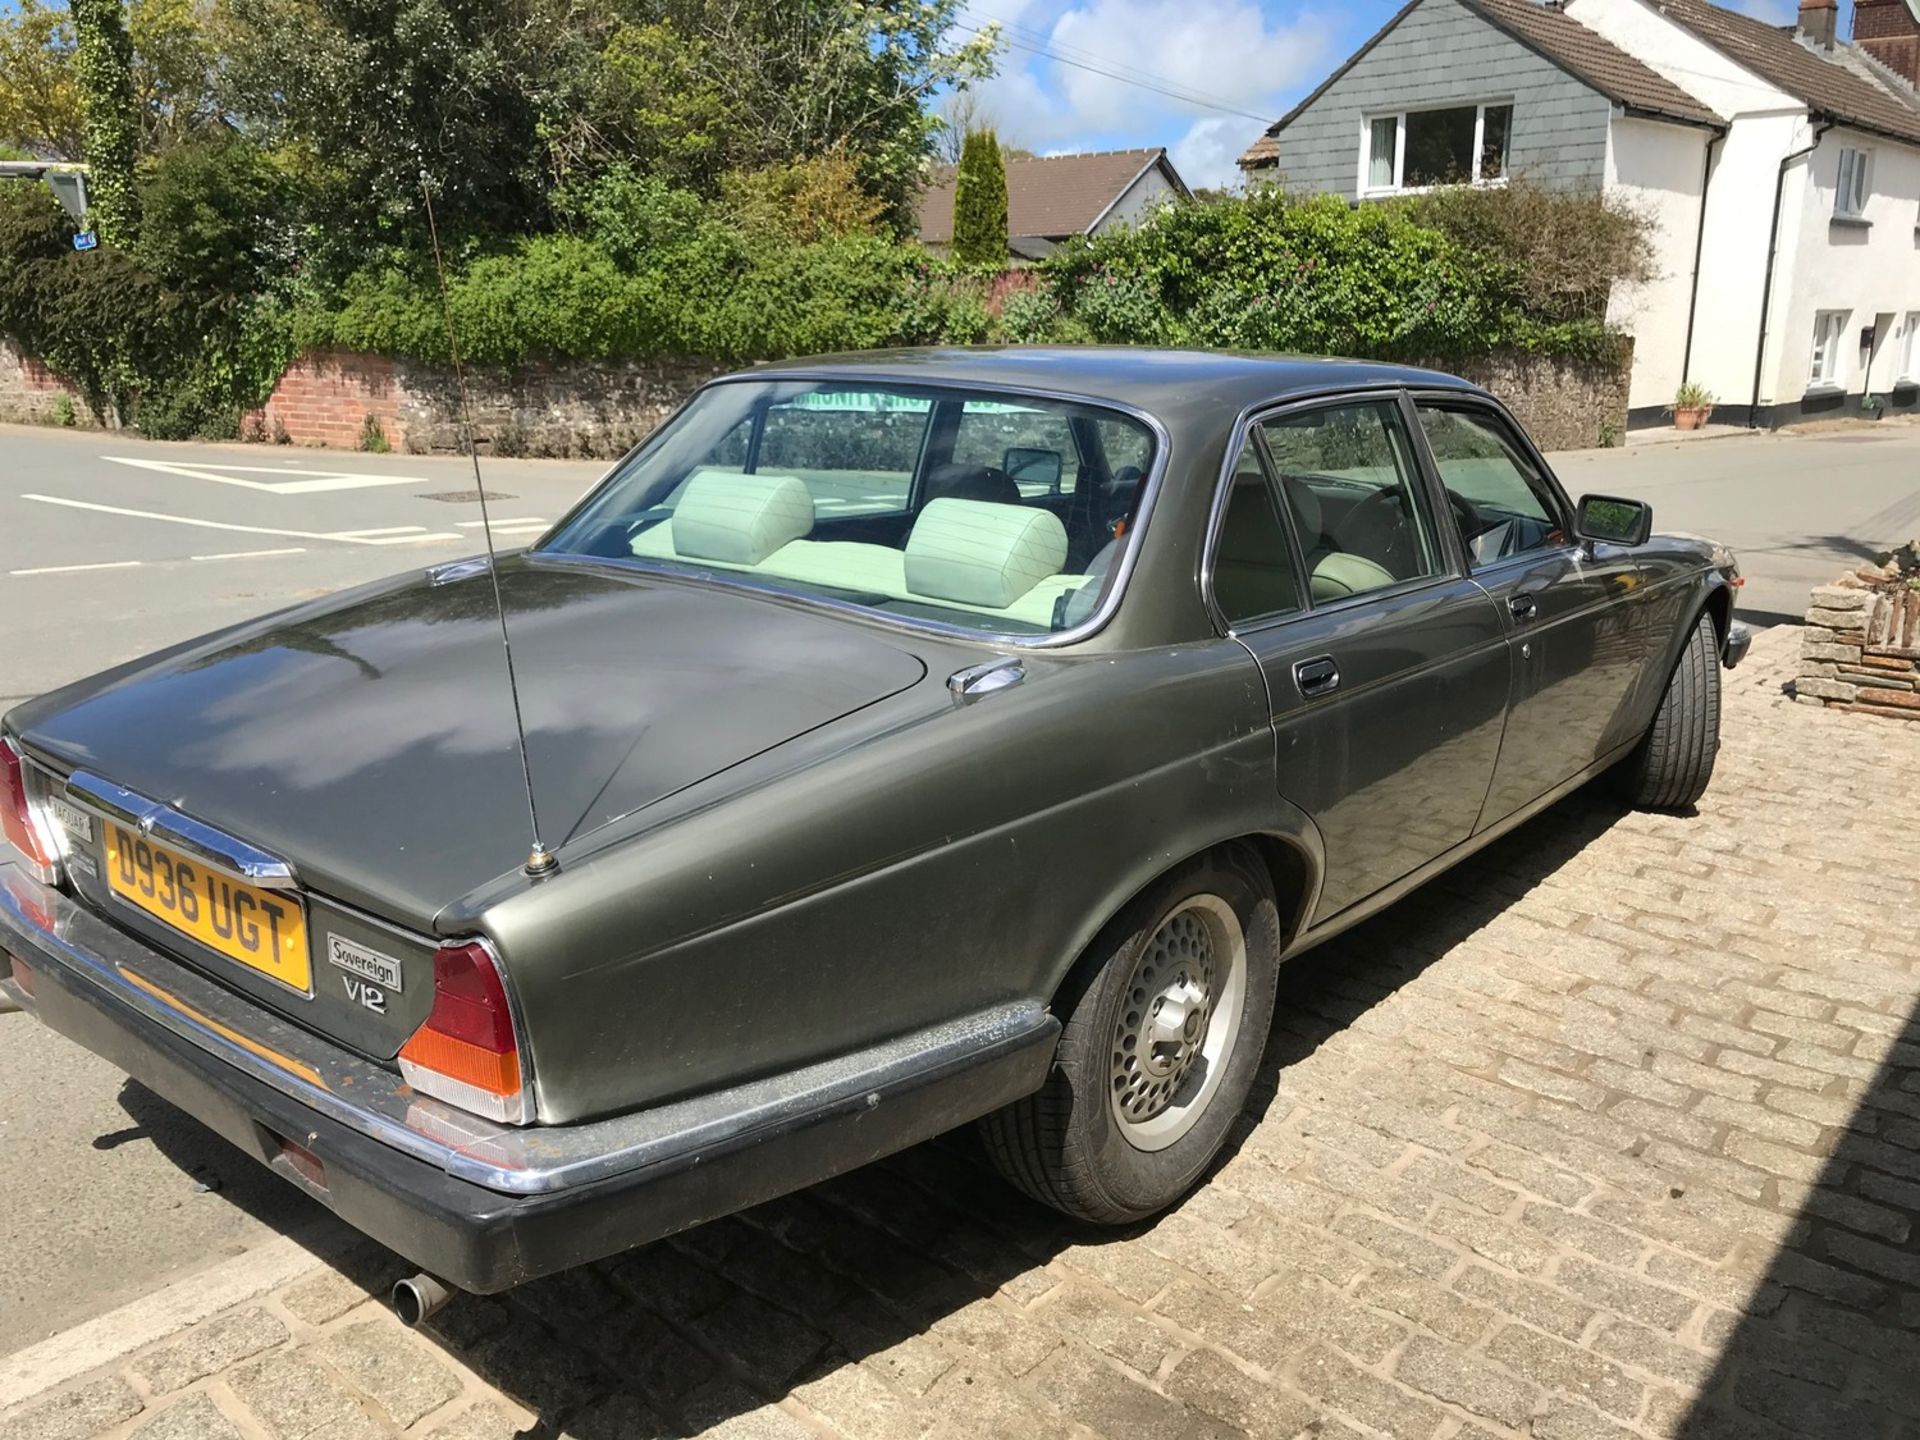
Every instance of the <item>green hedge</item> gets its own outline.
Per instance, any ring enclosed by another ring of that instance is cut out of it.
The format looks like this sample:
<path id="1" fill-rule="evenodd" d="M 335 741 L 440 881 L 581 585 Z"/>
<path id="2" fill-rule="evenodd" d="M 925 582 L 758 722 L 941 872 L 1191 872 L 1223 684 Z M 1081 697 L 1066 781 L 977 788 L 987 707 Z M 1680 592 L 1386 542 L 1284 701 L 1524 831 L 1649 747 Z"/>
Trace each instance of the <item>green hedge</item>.
<path id="1" fill-rule="evenodd" d="M 1333 196 L 1301 199 L 1268 189 L 1241 201 L 1171 206 L 1141 225 L 1063 248 L 1044 267 L 1063 315 L 1099 341 L 1391 358 L 1480 355 L 1513 349 L 1601 359 L 1615 354 L 1617 341 L 1594 310 L 1550 312 L 1527 293 L 1530 276 L 1499 253 L 1499 224 L 1488 223 L 1482 244 L 1462 238 L 1458 228 L 1423 223 L 1419 210 L 1406 205 L 1349 205 Z M 1535 192 L 1547 208 L 1590 207 L 1594 197 Z M 1489 192 L 1461 190 L 1458 213 L 1485 214 Z M 1611 276 L 1599 281 L 1602 310 Z"/>
<path id="2" fill-rule="evenodd" d="M 1601 318 L 1612 284 L 1644 272 L 1645 225 L 1597 198 L 1533 190 L 1465 191 L 1382 207 L 1261 192 L 1243 200 L 1172 205 L 1135 226 L 1063 247 L 988 313 L 996 272 L 946 261 L 879 235 L 775 224 L 781 207 L 708 200 L 617 168 L 587 188 L 554 196 L 563 230 L 452 258 L 448 293 L 464 359 L 486 367 L 569 359 L 598 364 L 665 353 L 735 362 L 900 344 L 1094 341 L 1414 359 L 1522 351 L 1613 361 L 1619 343 Z M 329 347 L 445 363 L 448 333 L 431 260 L 415 251 L 389 251 L 325 288 L 297 271 L 298 235 L 275 215 L 284 186 L 266 158 L 240 144 L 177 151 L 142 179 L 150 228 L 135 251 L 71 252 L 71 225 L 40 186 L 0 186 L 0 330 L 155 435 L 232 434 L 300 348 Z"/>

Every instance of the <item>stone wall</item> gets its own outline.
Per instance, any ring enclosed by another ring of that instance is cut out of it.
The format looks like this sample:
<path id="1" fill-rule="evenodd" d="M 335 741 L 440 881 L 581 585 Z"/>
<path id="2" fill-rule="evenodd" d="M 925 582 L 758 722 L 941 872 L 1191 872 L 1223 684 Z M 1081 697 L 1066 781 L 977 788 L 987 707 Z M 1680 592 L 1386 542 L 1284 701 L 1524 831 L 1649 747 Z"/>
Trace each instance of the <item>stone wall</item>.
<path id="1" fill-rule="evenodd" d="M 1632 367 L 1632 344 L 1623 340 L 1618 360 L 1610 362 L 1577 360 L 1527 353 L 1505 353 L 1465 360 L 1440 358 L 1425 362 L 1428 367 L 1457 374 L 1485 388 L 1508 406 L 1542 451 L 1583 449 L 1622 443 L 1627 428 L 1629 379 Z"/>
<path id="2" fill-rule="evenodd" d="M 727 368 L 701 359 L 661 358 L 638 363 L 533 365 L 506 372 L 470 370 L 467 377 L 476 437 L 482 449 L 497 455 L 594 458 L 617 457 L 650 432 L 698 386 Z M 312 352 L 296 359 L 263 407 L 244 418 L 241 433 L 247 439 L 348 449 L 364 446 L 370 416 L 390 449 L 412 453 L 452 453 L 462 448 L 457 389 L 450 369 L 402 359 L 345 352 Z M 1630 353 L 1613 365 L 1510 353 L 1463 362 L 1441 359 L 1427 363 L 1480 383 L 1508 404 L 1543 450 L 1585 448 L 1618 439 L 1625 431 Z M 97 424 L 81 400 L 42 365 L 0 341 L 0 420 L 52 423 L 62 394 L 70 395 L 75 423 Z"/>
<path id="3" fill-rule="evenodd" d="M 1895 569 L 1893 578 L 1877 567 L 1868 567 L 1812 592 L 1794 694 L 1803 703 L 1920 721 L 1920 596 Z"/>
<path id="4" fill-rule="evenodd" d="M 69 423 L 85 428 L 96 428 L 100 423 L 77 390 L 67 384 L 38 360 L 21 352 L 10 342 L 0 338 L 0 421 L 41 424 Z"/>
<path id="5" fill-rule="evenodd" d="M 692 392 L 723 368 L 700 360 L 661 359 L 608 365 L 567 364 L 523 367 L 509 372 L 468 370 L 467 385 L 476 439 L 481 448 L 498 455 L 601 458 L 619 456 L 655 427 Z M 363 446 L 371 416 L 390 448 L 411 453 L 457 452 L 463 448 L 458 389 L 451 369 L 384 357 L 338 352 L 314 352 L 296 359 L 261 410 L 247 417 L 241 433 L 249 438 L 342 448 Z"/>

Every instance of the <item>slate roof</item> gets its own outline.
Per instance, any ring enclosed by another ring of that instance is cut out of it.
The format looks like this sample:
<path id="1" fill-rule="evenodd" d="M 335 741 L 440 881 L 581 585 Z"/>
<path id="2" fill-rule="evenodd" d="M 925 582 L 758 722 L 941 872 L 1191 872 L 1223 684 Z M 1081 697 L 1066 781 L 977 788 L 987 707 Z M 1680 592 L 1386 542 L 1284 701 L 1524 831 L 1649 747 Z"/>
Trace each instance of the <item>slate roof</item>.
<path id="1" fill-rule="evenodd" d="M 1185 186 L 1167 160 L 1165 148 L 1135 149 L 1006 160 L 1010 238 L 1037 237 L 1056 240 L 1088 232 L 1139 176 L 1156 164 L 1166 164 L 1176 189 L 1185 194 Z M 955 173 L 951 166 L 939 169 L 920 198 L 917 232 L 922 243 L 947 245 L 952 240 Z"/>
<path id="2" fill-rule="evenodd" d="M 1718 126 L 1723 120 L 1704 104 L 1596 32 L 1561 11 L 1530 0 L 1458 0 L 1464 7 L 1604 96 L 1632 111 L 1697 125 Z M 1238 162 L 1243 168 L 1257 168 L 1278 161 L 1278 135 L 1404 19 L 1422 0 L 1412 0 L 1318 87 L 1270 128 L 1243 153 Z"/>
<path id="3" fill-rule="evenodd" d="M 1655 0 L 1658 11 L 1750 71 L 1806 103 L 1811 111 L 1829 116 L 1846 125 L 1920 145 L 1920 111 L 1846 65 L 1822 55 L 1794 38 L 1792 32 L 1700 0 Z"/>

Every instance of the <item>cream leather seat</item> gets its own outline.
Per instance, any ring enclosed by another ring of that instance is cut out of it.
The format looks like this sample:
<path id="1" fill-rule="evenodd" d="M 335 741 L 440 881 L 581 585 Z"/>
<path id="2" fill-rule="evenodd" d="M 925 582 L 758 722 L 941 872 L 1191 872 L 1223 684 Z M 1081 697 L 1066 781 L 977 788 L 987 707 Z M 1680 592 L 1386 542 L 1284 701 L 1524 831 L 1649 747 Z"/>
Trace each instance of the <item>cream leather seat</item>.
<path id="1" fill-rule="evenodd" d="M 1398 583 L 1395 576 L 1379 564 L 1363 556 L 1334 548 L 1324 531 L 1324 511 L 1317 493 L 1305 482 L 1288 475 L 1282 482 L 1294 515 L 1309 575 L 1312 600 L 1322 604 Z"/>
<path id="2" fill-rule="evenodd" d="M 1069 547 L 1063 525 L 1051 512 L 1020 505 L 947 497 L 933 499 L 920 512 L 903 550 L 864 542 L 812 540 L 814 505 L 805 484 L 796 476 L 699 469 L 690 476 L 671 517 L 634 537 L 629 546 L 636 556 L 681 559 L 716 568 L 740 570 L 831 589 L 907 601 L 918 600 L 972 613 L 997 615 L 1042 629 L 1051 627 L 1058 598 L 1099 580 L 1082 574 L 1060 574 Z"/>

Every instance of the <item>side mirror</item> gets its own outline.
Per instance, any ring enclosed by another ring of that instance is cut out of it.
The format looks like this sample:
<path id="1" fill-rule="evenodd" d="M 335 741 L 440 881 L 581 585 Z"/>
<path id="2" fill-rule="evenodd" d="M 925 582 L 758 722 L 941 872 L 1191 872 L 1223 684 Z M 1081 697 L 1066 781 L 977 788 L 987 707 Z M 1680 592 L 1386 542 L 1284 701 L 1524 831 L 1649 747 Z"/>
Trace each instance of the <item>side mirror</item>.
<path id="1" fill-rule="evenodd" d="M 1648 504 L 1636 500 L 1598 495 L 1586 495 L 1578 503 L 1575 525 L 1576 536 L 1581 540 L 1631 546 L 1643 545 L 1651 534 L 1652 512 Z"/>
<path id="2" fill-rule="evenodd" d="M 1018 483 L 1046 485 L 1050 494 L 1059 494 L 1063 472 L 1063 459 L 1060 453 L 1049 449 L 1030 447 L 1013 447 L 1005 452 L 1002 469 Z"/>

